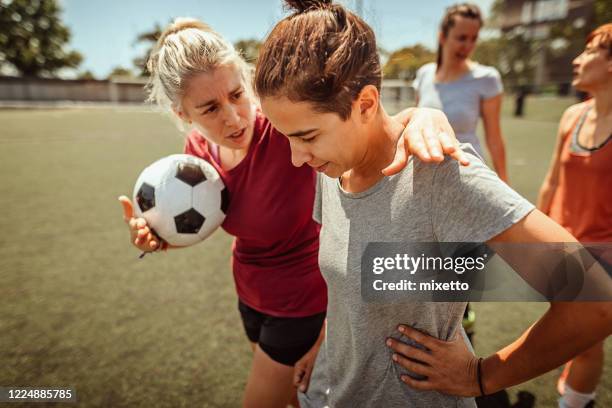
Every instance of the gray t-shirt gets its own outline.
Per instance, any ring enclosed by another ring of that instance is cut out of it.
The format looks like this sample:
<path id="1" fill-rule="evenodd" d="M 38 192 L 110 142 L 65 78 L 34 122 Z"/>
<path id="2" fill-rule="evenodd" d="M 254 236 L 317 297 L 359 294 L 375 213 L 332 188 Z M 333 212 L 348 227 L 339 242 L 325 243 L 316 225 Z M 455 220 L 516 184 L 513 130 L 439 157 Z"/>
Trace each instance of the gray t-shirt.
<path id="1" fill-rule="evenodd" d="M 337 179 L 319 176 L 313 216 L 322 226 L 320 237 L 319 265 L 328 287 L 327 331 L 326 339 L 319 352 L 308 392 L 300 395 L 301 407 L 369 407 L 476 407 L 473 398 L 458 398 L 431 391 L 418 391 L 401 382 L 400 375 L 405 373 L 391 360 L 392 352 L 384 343 L 389 336 L 408 341 L 396 329 L 399 323 L 406 324 L 441 339 L 448 340 L 458 329 L 465 336 L 461 324 L 466 303 L 423 302 L 365 303 L 361 297 L 361 258 L 367 242 L 484 242 L 508 228 L 529 213 L 535 207 L 504 183 L 476 157 L 472 146 L 462 145 L 472 163 L 465 168 L 449 158 L 440 164 L 430 166 L 412 158 L 407 167 L 397 175 L 386 177 L 363 193 L 348 193 L 342 189 Z"/>
<path id="2" fill-rule="evenodd" d="M 476 133 L 477 126 L 480 115 L 480 100 L 488 99 L 502 93 L 503 87 L 499 73 L 494 67 L 486 66 L 475 63 L 467 73 L 455 81 L 444 83 L 435 83 L 436 63 L 430 63 L 421 67 L 417 72 L 413 85 L 419 96 L 418 107 L 428 107 L 442 110 L 446 115 L 456 134 L 457 139 L 464 143 L 471 143 L 479 154 L 483 157 L 483 151 Z"/>

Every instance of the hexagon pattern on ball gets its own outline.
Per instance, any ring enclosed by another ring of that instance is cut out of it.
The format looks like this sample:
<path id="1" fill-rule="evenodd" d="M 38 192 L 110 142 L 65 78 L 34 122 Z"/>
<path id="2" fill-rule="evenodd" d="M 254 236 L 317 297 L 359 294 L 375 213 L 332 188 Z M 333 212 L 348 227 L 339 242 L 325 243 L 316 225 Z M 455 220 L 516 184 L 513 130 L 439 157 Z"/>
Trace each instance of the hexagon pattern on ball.
<path id="1" fill-rule="evenodd" d="M 178 233 L 187 234 L 197 234 L 205 222 L 205 217 L 197 211 L 192 208 L 187 211 L 174 217 L 176 229 Z"/>
<path id="2" fill-rule="evenodd" d="M 229 205 L 229 193 L 227 189 L 228 188 L 224 188 L 221 193 L 221 209 L 224 214 L 227 214 L 227 212 Z"/>
<path id="3" fill-rule="evenodd" d="M 139 203 L 135 208 L 135 217 L 145 217 L 149 226 L 163 239 L 173 246 L 186 246 L 194 244 L 208 237 L 224 220 L 228 205 L 228 193 L 218 173 L 211 164 L 197 157 L 183 154 L 176 154 L 161 159 L 150 165 L 140 174 L 134 189 L 134 201 Z M 140 201 L 146 202 L 141 209 Z"/>
<path id="4" fill-rule="evenodd" d="M 178 163 L 177 167 L 176 178 L 188 184 L 193 187 L 202 182 L 206 181 L 206 177 L 200 166 L 196 164 L 192 163 Z"/>
<path id="5" fill-rule="evenodd" d="M 141 211 L 145 212 L 149 210 L 155 206 L 155 188 L 147 183 L 143 183 L 140 187 L 136 195 L 136 199 L 135 201 L 138 205 Z"/>

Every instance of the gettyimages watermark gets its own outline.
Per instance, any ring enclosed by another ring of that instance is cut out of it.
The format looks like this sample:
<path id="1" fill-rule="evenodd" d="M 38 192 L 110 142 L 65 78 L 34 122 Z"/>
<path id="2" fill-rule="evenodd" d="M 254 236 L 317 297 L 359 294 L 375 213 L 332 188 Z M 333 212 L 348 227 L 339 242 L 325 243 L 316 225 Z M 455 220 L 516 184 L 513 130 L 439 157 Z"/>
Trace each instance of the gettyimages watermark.
<path id="1" fill-rule="evenodd" d="M 558 243 L 500 243 L 490 244 L 466 242 L 446 242 L 392 243 L 377 242 L 367 244 L 361 260 L 361 295 L 366 302 L 431 301 L 445 302 L 484 301 L 612 301 L 612 243 L 598 244 Z"/>

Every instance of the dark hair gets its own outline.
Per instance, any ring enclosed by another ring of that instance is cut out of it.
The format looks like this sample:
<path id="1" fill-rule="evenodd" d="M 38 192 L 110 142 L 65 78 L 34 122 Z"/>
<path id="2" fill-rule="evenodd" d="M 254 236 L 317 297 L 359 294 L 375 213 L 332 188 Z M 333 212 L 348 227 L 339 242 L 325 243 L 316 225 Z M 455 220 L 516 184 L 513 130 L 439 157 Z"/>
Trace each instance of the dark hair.
<path id="1" fill-rule="evenodd" d="M 373 85 L 380 91 L 382 75 L 374 32 L 363 20 L 340 5 L 334 4 L 329 0 L 308 0 L 304 1 L 286 0 L 287 5 L 296 11 L 277 23 L 262 45 L 255 72 L 255 89 L 260 97 L 283 96 L 298 102 L 312 102 L 316 111 L 337 113 L 344 121 L 349 118 L 353 103 L 365 85 Z"/>
<path id="2" fill-rule="evenodd" d="M 481 11 L 477 5 L 470 3 L 459 3 L 461 4 L 456 4 L 447 8 L 444 16 L 440 24 L 440 32 L 445 36 L 447 36 L 450 30 L 455 24 L 455 17 L 458 16 L 468 18 L 477 19 L 482 27 L 483 21 Z M 442 46 L 440 42 L 438 42 L 437 61 L 437 70 L 441 67 L 442 61 Z"/>
<path id="3" fill-rule="evenodd" d="M 602 49 L 607 50 L 608 57 L 612 56 L 612 23 L 608 23 L 598 27 L 594 30 L 588 35 L 586 40 L 586 44 L 590 43 L 594 38 L 599 38 L 598 47 Z"/>

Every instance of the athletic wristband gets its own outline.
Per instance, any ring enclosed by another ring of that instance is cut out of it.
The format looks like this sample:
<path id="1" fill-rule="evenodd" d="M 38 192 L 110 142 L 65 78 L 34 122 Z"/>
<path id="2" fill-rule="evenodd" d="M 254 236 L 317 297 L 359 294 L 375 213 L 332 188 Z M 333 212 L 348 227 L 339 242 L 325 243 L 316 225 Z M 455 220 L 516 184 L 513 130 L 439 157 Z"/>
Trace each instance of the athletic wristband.
<path id="1" fill-rule="evenodd" d="M 485 395 L 482 382 L 482 373 L 481 364 L 483 359 L 481 358 L 478 359 L 477 368 L 477 376 L 480 393 L 480 396 L 484 396 Z"/>

